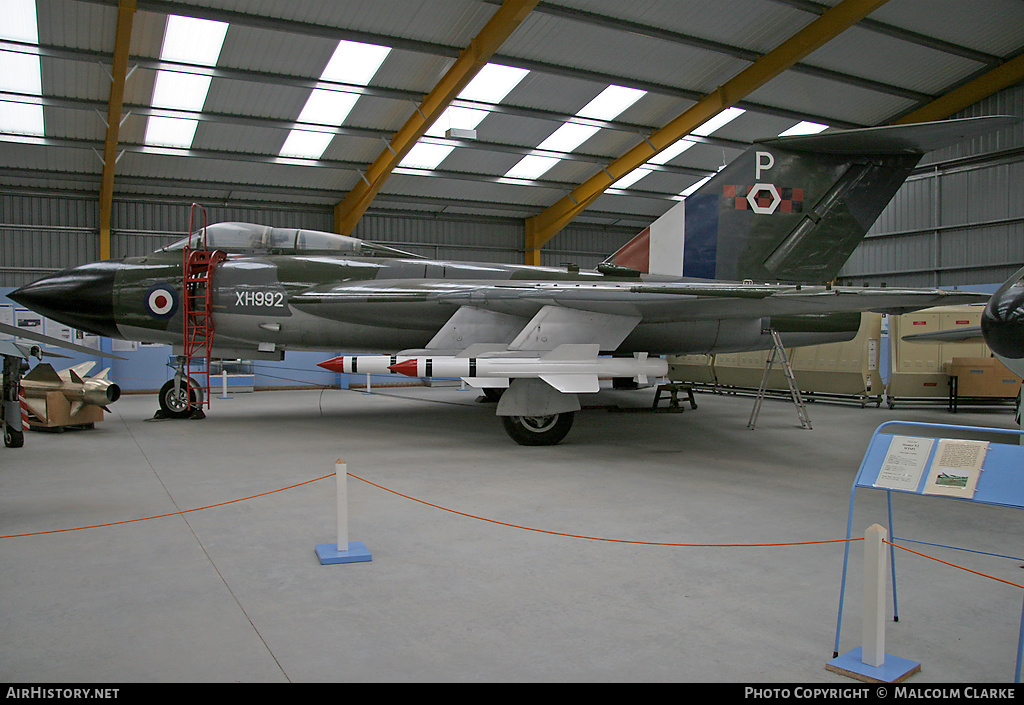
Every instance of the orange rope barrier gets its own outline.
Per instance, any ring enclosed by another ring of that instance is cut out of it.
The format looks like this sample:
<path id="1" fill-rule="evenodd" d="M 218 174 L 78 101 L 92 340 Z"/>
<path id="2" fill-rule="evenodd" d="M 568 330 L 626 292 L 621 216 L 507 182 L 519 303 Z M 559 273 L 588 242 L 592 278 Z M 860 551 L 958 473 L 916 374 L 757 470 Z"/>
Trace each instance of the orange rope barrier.
<path id="1" fill-rule="evenodd" d="M 86 526 L 24 533 L 0 536 L 0 539 L 23 537 L 39 535 L 75 531 L 113 526 L 179 515 L 227 505 L 268 495 L 308 484 L 334 476 L 335 472 L 320 477 L 254 495 L 205 506 L 170 513 L 139 518 Z"/>
<path id="2" fill-rule="evenodd" d="M 604 538 L 560 532 L 523 526 L 482 517 L 455 510 L 406 495 L 348 472 L 350 477 L 400 497 L 434 508 L 461 516 L 503 526 L 529 531 L 559 536 L 597 541 L 654 546 L 693 547 L 768 547 L 791 546 L 833 543 L 863 540 L 863 538 L 839 539 L 797 542 L 746 544 L 741 543 L 729 544 L 707 544 L 658 542 Z"/>
<path id="3" fill-rule="evenodd" d="M 945 561 L 891 542 L 883 539 L 884 543 L 914 554 L 943 564 L 955 568 L 1000 582 L 1019 588 L 1024 589 L 1024 586 L 1016 583 L 989 575 L 949 562 Z"/>
<path id="4" fill-rule="evenodd" d="M 857 538 L 793 542 L 708 544 L 692 543 L 661 542 L 605 538 L 529 527 L 486 518 L 449 508 L 404 494 L 349 472 L 348 476 L 387 492 L 411 501 L 460 516 L 511 528 L 564 537 L 598 541 L 638 545 L 676 547 L 774 547 L 812 545 L 865 540 L 861 537 Z M 335 476 L 335 472 L 287 486 L 245 497 L 195 508 L 146 517 L 92 525 L 7 535 L 1 535 L 0 539 L 5 539 L 75 531 L 114 526 L 185 514 L 242 502 L 309 484 Z M 1024 586 L 960 566 L 890 542 L 883 542 L 919 556 L 984 577 L 1016 587 L 1024 589 Z"/>

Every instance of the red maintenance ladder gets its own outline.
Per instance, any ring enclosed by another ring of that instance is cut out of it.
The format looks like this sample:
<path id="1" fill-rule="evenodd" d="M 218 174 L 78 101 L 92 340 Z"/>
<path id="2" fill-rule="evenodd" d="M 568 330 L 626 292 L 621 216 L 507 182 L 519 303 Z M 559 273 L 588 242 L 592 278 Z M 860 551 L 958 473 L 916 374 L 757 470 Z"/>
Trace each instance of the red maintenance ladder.
<path id="1" fill-rule="evenodd" d="M 216 265 L 227 258 L 224 252 L 208 249 L 206 238 L 206 218 L 204 209 L 202 215 L 203 223 L 200 237 L 194 242 L 188 241 L 183 252 L 183 293 L 184 375 L 190 378 L 193 362 L 203 361 L 203 371 L 199 378 L 206 383 L 197 390 L 198 398 L 194 401 L 191 393 L 186 395 L 190 409 L 194 402 L 201 408 L 204 404 L 209 408 L 210 402 L 210 365 L 214 334 L 214 326 L 212 308 L 212 274 Z M 192 204 L 189 233 L 195 233 L 194 217 L 197 204 Z"/>

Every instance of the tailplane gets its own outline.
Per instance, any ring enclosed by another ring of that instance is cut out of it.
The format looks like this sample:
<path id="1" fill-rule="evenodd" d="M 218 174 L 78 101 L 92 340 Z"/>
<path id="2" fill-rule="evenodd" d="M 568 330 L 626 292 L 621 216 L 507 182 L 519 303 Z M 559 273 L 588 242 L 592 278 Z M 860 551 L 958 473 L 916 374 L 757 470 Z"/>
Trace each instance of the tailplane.
<path id="1" fill-rule="evenodd" d="M 657 275 L 707 279 L 823 283 L 833 279 L 925 153 L 1020 122 L 1020 118 L 997 116 L 828 132 L 812 135 L 773 138 L 759 141 L 602 263 L 609 271 L 624 268 Z"/>

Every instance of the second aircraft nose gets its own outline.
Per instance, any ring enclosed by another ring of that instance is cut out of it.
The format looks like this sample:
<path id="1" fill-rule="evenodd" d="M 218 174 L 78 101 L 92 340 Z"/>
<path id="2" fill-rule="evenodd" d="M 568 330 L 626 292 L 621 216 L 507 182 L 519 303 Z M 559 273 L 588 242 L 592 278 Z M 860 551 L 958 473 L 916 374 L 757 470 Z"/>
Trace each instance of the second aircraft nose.
<path id="1" fill-rule="evenodd" d="M 114 317 L 113 296 L 116 273 L 122 264 L 118 261 L 108 260 L 72 268 L 22 287 L 7 295 L 10 299 L 48 318 L 81 330 L 101 336 L 120 338 Z"/>

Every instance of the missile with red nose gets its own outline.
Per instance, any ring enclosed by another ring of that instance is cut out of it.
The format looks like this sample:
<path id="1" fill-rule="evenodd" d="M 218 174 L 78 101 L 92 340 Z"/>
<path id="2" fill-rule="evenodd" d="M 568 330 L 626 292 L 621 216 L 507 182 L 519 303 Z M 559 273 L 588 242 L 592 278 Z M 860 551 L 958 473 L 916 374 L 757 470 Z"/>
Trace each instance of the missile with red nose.
<path id="1" fill-rule="evenodd" d="M 565 344 L 541 355 L 532 355 L 528 353 L 498 354 L 477 357 L 459 356 L 428 357 L 424 356 L 411 357 L 388 366 L 389 370 L 414 377 L 459 377 L 475 387 L 507 387 L 512 378 L 539 378 L 563 393 L 589 393 L 599 391 L 599 378 L 632 378 L 641 383 L 646 383 L 649 379 L 668 375 L 668 364 L 664 358 L 649 358 L 645 353 L 627 357 L 613 358 L 599 357 L 599 346 L 588 344 Z"/>
<path id="2" fill-rule="evenodd" d="M 389 367 L 407 359 L 407 356 L 385 355 L 362 355 L 360 356 L 339 356 L 317 364 L 319 366 L 330 371 L 345 374 L 391 374 Z"/>

